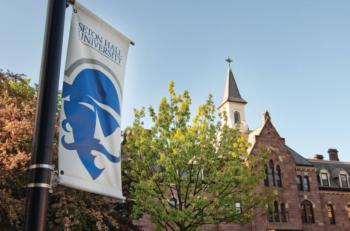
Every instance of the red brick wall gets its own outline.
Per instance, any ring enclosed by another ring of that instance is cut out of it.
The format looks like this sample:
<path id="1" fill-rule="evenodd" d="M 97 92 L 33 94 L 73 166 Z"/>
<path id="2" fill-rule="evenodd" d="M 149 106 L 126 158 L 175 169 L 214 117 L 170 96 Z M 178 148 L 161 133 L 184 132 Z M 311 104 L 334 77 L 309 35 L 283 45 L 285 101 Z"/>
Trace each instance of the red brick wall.
<path id="1" fill-rule="evenodd" d="M 306 200 L 310 201 L 313 205 L 313 209 L 315 221 L 315 224 L 303 224 L 303 230 L 307 231 L 311 231 L 315 230 L 320 231 L 326 230 L 324 228 L 324 224 L 323 220 L 324 220 L 321 210 L 321 206 L 322 206 L 319 193 L 317 179 L 316 174 L 316 170 L 315 168 L 307 167 L 297 167 L 296 170 L 297 175 L 305 176 L 306 174 L 309 178 L 310 186 L 310 191 L 302 191 L 298 192 L 299 206 L 299 219 L 301 219 L 301 208 L 300 206 L 303 201 Z"/>
<path id="2" fill-rule="evenodd" d="M 264 146 L 270 148 L 271 152 L 266 161 L 273 160 L 275 166 L 279 165 L 282 173 L 282 187 L 272 186 L 268 187 L 273 187 L 277 203 L 285 203 L 287 214 L 287 222 L 268 222 L 266 215 L 257 216 L 254 222 L 254 230 L 279 229 L 301 229 L 302 225 L 301 223 L 299 202 L 297 189 L 295 180 L 296 172 L 294 159 L 290 154 L 283 138 L 281 138 L 270 121 L 268 121 L 265 126 L 260 135 L 256 137 L 256 143 L 252 152 L 253 155 L 259 152 L 259 147 Z"/>
<path id="3" fill-rule="evenodd" d="M 325 230 L 347 231 L 349 231 L 350 229 L 350 221 L 347 214 L 346 207 L 349 203 L 350 206 L 350 194 L 348 193 L 334 192 L 328 192 L 322 191 L 320 194 L 321 201 L 322 207 L 321 205 L 321 210 L 324 218 Z M 332 226 L 329 222 L 329 219 L 328 219 L 326 206 L 327 204 L 331 204 L 333 205 L 336 224 Z"/>

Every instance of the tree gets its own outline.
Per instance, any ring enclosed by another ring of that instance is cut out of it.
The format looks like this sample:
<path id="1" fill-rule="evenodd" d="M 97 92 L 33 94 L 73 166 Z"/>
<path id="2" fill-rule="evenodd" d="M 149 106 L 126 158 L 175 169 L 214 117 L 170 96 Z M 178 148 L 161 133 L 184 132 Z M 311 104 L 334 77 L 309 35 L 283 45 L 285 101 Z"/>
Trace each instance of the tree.
<path id="1" fill-rule="evenodd" d="M 34 112 L 34 106 L 35 90 L 29 86 L 29 80 L 25 80 L 21 74 L 14 74 L 9 72 L 5 73 L 0 69 L 0 160 L 0 230 L 17 229 L 22 227 L 24 211 L 25 184 L 27 180 L 25 172 L 27 164 L 30 159 L 31 136 L 33 128 Z"/>
<path id="2" fill-rule="evenodd" d="M 0 71 L 0 179 L 0 230 L 23 230 L 24 216 L 24 208 L 26 192 L 25 186 L 28 182 L 27 175 L 27 168 L 29 164 L 33 129 L 35 113 L 36 89 L 30 86 L 29 81 L 24 75 Z M 101 196 L 60 186 L 54 188 L 49 200 L 48 223 L 49 230 L 134 230 L 138 229 L 132 223 L 130 216 L 132 204 L 129 200 L 123 204 L 117 203 L 116 200 Z M 52 147 L 53 151 L 53 163 L 57 165 L 58 122 L 56 125 L 55 141 Z M 128 181 L 125 181 L 124 195 L 128 196 Z"/>
<path id="3" fill-rule="evenodd" d="M 152 127 L 147 130 L 144 126 L 145 109 L 135 110 L 135 119 L 133 125 L 126 132 L 125 151 L 128 156 L 129 175 L 133 179 L 131 195 L 135 201 L 133 213 L 136 218 L 145 213 L 150 215 L 152 223 L 156 224 L 157 229 L 172 230 L 194 230 L 205 224 L 216 224 L 221 222 L 244 223 L 251 219 L 255 207 L 264 207 L 271 201 L 268 190 L 260 186 L 264 178 L 264 171 L 259 166 L 263 166 L 266 150 L 262 150 L 261 154 L 253 156 L 247 153 L 248 145 L 246 138 L 237 129 L 233 129 L 216 121 L 216 110 L 211 95 L 204 105 L 199 106 L 197 115 L 191 120 L 190 109 L 191 99 L 187 91 L 181 94 L 176 94 L 174 90 L 174 82 L 169 84 L 170 99 L 162 98 L 157 112 L 150 106 L 149 111 L 152 122 Z M 225 119 L 225 115 L 219 114 L 221 118 Z"/>

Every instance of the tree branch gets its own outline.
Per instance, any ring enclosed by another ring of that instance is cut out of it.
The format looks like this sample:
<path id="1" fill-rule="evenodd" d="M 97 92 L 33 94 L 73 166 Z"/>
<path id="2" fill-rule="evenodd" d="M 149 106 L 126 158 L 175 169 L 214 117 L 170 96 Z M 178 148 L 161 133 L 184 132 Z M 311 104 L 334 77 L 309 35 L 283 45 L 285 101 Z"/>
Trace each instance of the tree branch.
<path id="1" fill-rule="evenodd" d="M 190 174 L 188 182 L 186 189 L 185 198 L 184 200 L 185 208 L 187 208 L 187 199 L 188 199 L 190 184 L 191 186 L 192 177 L 193 163 L 191 163 L 190 170 L 189 168 Z"/>

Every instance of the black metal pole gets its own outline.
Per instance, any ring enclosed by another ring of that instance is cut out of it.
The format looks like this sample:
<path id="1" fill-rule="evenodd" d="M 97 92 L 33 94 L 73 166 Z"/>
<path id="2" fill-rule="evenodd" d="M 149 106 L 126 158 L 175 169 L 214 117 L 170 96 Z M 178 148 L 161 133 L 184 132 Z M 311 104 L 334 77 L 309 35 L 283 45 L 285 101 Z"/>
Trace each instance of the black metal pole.
<path id="1" fill-rule="evenodd" d="M 29 168 L 30 182 L 28 185 L 26 205 L 25 230 L 30 231 L 42 231 L 47 229 L 46 224 L 46 218 L 48 203 L 48 197 L 50 185 L 52 153 L 52 143 L 54 135 L 54 130 L 57 102 L 57 98 L 59 78 L 63 35 L 66 4 L 66 0 L 49 0 L 48 3 L 44 45 L 43 49 L 37 107 L 34 133 L 33 138 L 31 164 Z"/>

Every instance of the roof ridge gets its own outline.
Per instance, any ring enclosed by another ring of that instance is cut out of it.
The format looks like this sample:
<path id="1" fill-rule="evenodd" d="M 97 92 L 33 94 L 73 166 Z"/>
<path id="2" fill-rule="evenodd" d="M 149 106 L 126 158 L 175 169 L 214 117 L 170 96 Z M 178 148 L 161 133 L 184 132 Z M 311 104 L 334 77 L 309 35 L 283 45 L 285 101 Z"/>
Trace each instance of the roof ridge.
<path id="1" fill-rule="evenodd" d="M 337 164 L 341 163 L 346 164 L 350 164 L 350 162 L 348 161 L 341 161 L 325 160 L 318 160 L 310 158 L 307 158 L 308 161 L 317 162 L 323 163 L 321 162 L 328 163 Z"/>

